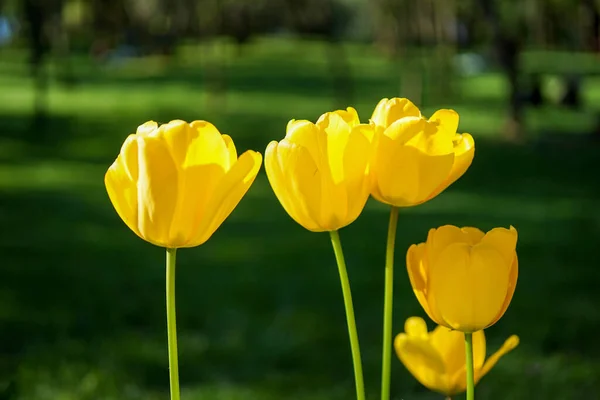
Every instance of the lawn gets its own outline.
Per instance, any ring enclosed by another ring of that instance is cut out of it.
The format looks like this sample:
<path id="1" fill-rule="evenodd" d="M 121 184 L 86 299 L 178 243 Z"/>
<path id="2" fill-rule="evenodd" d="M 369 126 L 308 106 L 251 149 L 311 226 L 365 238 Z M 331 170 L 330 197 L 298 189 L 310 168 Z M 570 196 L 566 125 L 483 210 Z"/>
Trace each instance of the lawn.
<path id="1" fill-rule="evenodd" d="M 118 218 L 104 190 L 103 177 L 126 135 L 147 120 L 208 119 L 234 138 L 239 151 L 250 148 L 263 152 L 270 140 L 283 138 L 288 119 L 314 119 L 337 106 L 323 43 L 262 39 L 236 56 L 231 46 L 183 46 L 172 61 L 153 58 L 100 66 L 79 55 L 73 58 L 76 84 L 70 88 L 51 81 L 46 120 L 35 123 L 32 118 L 33 93 L 22 51 L 0 48 L 0 347 L 0 399 L 37 400 L 155 400 L 168 398 L 163 250 L 139 240 Z M 590 399 L 600 397 L 600 308 L 598 239 L 600 234 L 600 187 L 595 171 L 600 160 L 600 144 L 581 133 L 590 129 L 600 108 L 600 79 L 588 78 L 583 89 L 588 108 L 582 112 L 547 107 L 527 111 L 528 143 L 517 145 L 501 140 L 506 90 L 502 76 L 493 70 L 475 76 L 450 78 L 456 93 L 443 99 L 428 96 L 423 108 L 427 114 L 439 107 L 453 107 L 461 114 L 461 130 L 473 133 L 477 147 L 475 161 L 465 176 L 437 198 L 417 208 L 400 210 L 394 332 L 399 333 L 407 316 L 424 315 L 409 287 L 403 260 L 408 245 L 424 240 L 429 228 L 445 224 L 472 225 L 485 229 L 513 225 L 519 230 L 520 277 L 515 296 L 506 316 L 487 331 L 489 353 L 513 333 L 520 335 L 522 345 L 502 359 L 478 386 L 477 399 Z M 184 400 L 330 400 L 353 399 L 353 375 L 338 275 L 328 236 L 305 231 L 286 215 L 270 188 L 263 169 L 243 201 L 212 238 L 200 248 L 181 250 L 178 256 L 177 290 L 181 380 Z M 340 232 L 347 259 L 370 398 L 377 399 L 379 387 L 384 254 L 388 209 L 371 200 L 357 221 Z M 403 63 L 387 61 L 372 48 L 348 45 L 355 106 L 365 121 L 380 97 L 402 96 L 399 78 Z M 394 399 L 417 400 L 442 399 L 421 387 L 394 357 L 392 389 Z M 207 64 L 223 74 L 226 91 L 216 96 L 207 85 Z M 561 55 L 544 54 L 544 60 L 570 61 Z M 428 87 L 448 78 L 430 77 Z"/>

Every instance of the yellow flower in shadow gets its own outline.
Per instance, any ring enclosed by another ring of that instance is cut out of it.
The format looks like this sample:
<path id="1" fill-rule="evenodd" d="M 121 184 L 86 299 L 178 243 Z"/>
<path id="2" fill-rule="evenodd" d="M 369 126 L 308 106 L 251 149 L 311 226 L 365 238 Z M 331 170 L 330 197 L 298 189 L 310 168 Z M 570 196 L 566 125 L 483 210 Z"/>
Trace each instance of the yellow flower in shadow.
<path id="1" fill-rule="evenodd" d="M 421 305 L 433 321 L 448 328 L 465 332 L 475 332 L 493 325 L 503 316 L 511 301 L 515 290 L 518 277 L 518 259 L 516 251 L 517 237 L 516 229 L 495 228 L 485 233 L 476 228 L 469 227 L 459 228 L 455 226 L 448 225 L 435 229 L 430 229 L 426 243 L 414 244 L 408 249 L 406 257 L 408 273 L 413 290 Z"/>
<path id="2" fill-rule="evenodd" d="M 413 376 L 422 384 L 429 389 L 448 396 L 456 395 L 466 390 L 466 370 L 465 341 L 463 332 L 450 330 L 442 326 L 437 326 L 433 331 L 428 332 L 425 321 L 417 316 L 406 319 L 405 326 L 405 332 L 396 336 L 394 344 L 397 356 Z M 475 384 L 494 367 L 500 358 L 518 346 L 519 338 L 515 335 L 510 336 L 504 343 L 499 350 L 486 359 L 486 339 L 483 331 L 478 331 L 473 334 L 474 368 Z"/>

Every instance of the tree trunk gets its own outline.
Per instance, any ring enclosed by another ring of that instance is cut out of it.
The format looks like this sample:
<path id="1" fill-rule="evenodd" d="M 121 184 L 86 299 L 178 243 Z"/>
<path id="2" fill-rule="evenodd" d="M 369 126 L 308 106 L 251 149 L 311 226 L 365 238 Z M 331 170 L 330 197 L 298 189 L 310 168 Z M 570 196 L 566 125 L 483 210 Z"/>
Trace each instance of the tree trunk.
<path id="1" fill-rule="evenodd" d="M 48 11 L 39 0 L 24 0 L 22 4 L 24 17 L 27 24 L 27 37 L 30 54 L 29 62 L 31 76 L 34 82 L 35 99 L 34 102 L 34 113 L 36 120 L 43 118 L 46 110 L 47 86 L 47 76 L 45 68 L 45 61 L 49 51 L 50 47 L 49 39 L 47 33 Z"/>
<path id="2" fill-rule="evenodd" d="M 485 17 L 492 28 L 493 34 L 493 43 L 498 60 L 507 78 L 510 88 L 509 95 L 508 120 L 506 124 L 504 132 L 506 137 L 511 140 L 521 141 L 523 138 L 523 123 L 524 105 L 520 95 L 519 84 L 520 39 L 517 33 L 509 34 L 502 28 L 500 18 L 496 7 L 497 5 L 494 0 L 478 0 L 481 8 L 484 12 Z"/>

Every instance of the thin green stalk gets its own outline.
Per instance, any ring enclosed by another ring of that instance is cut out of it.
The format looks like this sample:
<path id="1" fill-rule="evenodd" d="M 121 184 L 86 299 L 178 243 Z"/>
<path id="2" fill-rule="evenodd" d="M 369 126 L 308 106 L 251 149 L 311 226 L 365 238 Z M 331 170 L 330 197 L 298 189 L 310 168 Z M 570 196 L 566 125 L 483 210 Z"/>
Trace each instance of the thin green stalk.
<path id="1" fill-rule="evenodd" d="M 473 354 L 472 337 L 472 333 L 465 333 L 465 340 L 466 362 L 466 367 L 467 389 L 466 396 L 467 400 L 474 400 L 474 375 Z"/>
<path id="2" fill-rule="evenodd" d="M 350 286 L 345 261 L 338 231 L 331 231 L 330 234 L 334 252 L 338 267 L 342 289 L 345 309 L 349 336 L 353 361 L 357 400 L 365 400 L 364 382 L 363 377 L 361 356 L 352 299 Z"/>
<path id="3" fill-rule="evenodd" d="M 383 336 L 382 367 L 381 400 L 389 400 L 390 396 L 391 356 L 392 354 L 392 332 L 393 310 L 393 293 L 394 271 L 394 254 L 398 215 L 398 208 L 391 206 L 386 250 L 385 273 L 384 306 Z"/>
<path id="4" fill-rule="evenodd" d="M 170 388 L 170 396 L 171 400 L 180 400 L 179 378 L 178 369 L 177 335 L 176 328 L 175 283 L 176 249 L 167 248 L 166 251 L 166 297 L 167 319 L 168 345 L 169 366 Z"/>

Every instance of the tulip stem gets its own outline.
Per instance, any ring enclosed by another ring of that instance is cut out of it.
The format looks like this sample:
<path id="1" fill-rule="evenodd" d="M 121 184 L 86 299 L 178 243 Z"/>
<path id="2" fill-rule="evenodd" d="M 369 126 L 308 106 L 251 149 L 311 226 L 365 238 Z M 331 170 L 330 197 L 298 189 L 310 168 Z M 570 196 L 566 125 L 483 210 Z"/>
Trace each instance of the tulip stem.
<path id="1" fill-rule="evenodd" d="M 178 365 L 177 338 L 176 327 L 175 296 L 175 278 L 176 252 L 176 248 L 166 248 L 166 297 L 167 319 L 168 347 L 169 366 L 170 388 L 170 400 L 180 400 Z"/>
<path id="2" fill-rule="evenodd" d="M 389 400 L 390 396 L 391 357 L 392 349 L 392 331 L 393 309 L 394 254 L 398 215 L 398 207 L 391 206 L 386 250 L 385 273 L 384 306 L 383 335 L 382 364 L 381 400 Z"/>
<path id="3" fill-rule="evenodd" d="M 465 333 L 465 340 L 466 362 L 466 375 L 467 383 L 466 400 L 474 400 L 474 375 L 473 354 L 472 337 L 472 333 Z"/>
<path id="4" fill-rule="evenodd" d="M 357 400 L 365 400 L 365 394 L 361 359 L 359 343 L 350 286 L 345 261 L 338 231 L 330 231 L 331 240 L 338 267 L 342 289 L 345 309 L 351 348 L 354 370 Z"/>

